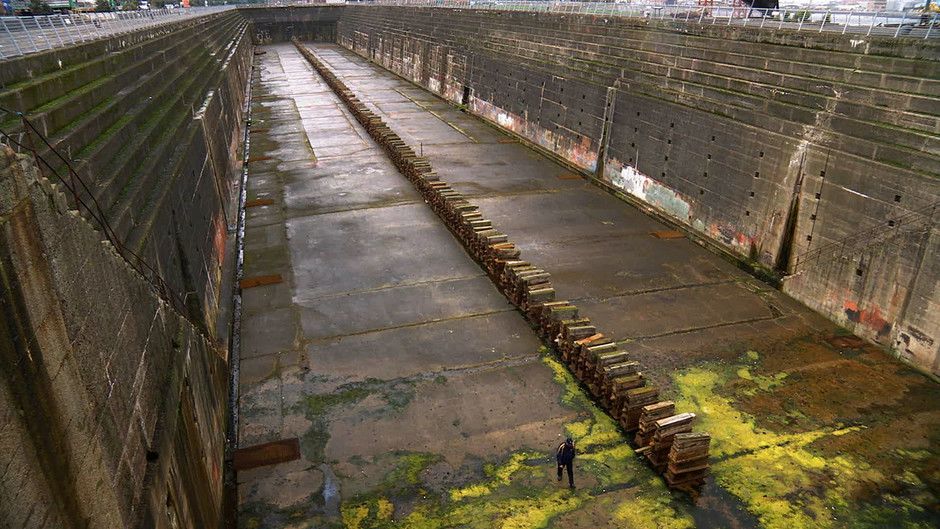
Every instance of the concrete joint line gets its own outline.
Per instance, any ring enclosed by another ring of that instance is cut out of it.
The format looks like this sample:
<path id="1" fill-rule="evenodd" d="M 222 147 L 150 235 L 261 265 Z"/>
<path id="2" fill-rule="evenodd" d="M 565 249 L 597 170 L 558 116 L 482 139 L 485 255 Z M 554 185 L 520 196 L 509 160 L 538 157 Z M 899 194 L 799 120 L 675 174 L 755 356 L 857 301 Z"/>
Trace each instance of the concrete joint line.
<path id="1" fill-rule="evenodd" d="M 433 279 L 421 281 L 408 282 L 366 289 L 362 289 L 346 291 L 307 298 L 303 298 L 298 301 L 302 302 L 321 301 L 338 298 L 343 298 L 352 295 L 365 294 L 390 290 L 398 288 L 403 288 L 435 284 L 442 284 L 484 277 L 483 273 L 475 275 L 451 277 L 442 279 Z"/>
<path id="2" fill-rule="evenodd" d="M 303 341 L 301 345 L 310 345 L 328 342 L 347 337 L 361 336 L 380 332 L 417 327 L 429 324 L 456 321 L 468 318 L 500 314 L 512 311 L 513 309 L 503 309 L 476 313 L 466 314 L 453 317 L 428 320 L 420 322 L 384 327 L 337 335 L 332 335 Z"/>
<path id="3" fill-rule="evenodd" d="M 605 302 L 617 298 L 671 291 L 691 289 L 693 288 L 713 286 L 736 283 L 736 279 L 729 279 L 719 281 L 698 283 L 678 285 L 667 287 L 656 288 L 631 291 L 625 291 L 601 298 L 587 296 L 580 298 L 572 298 L 572 301 L 599 302 Z"/>
<path id="4" fill-rule="evenodd" d="M 617 342 L 622 343 L 634 342 L 641 340 L 653 339 L 677 335 L 687 334 L 699 331 L 739 325 L 743 325 L 765 321 L 771 321 L 779 318 L 779 315 L 766 316 L 730 322 L 723 322 L 711 325 L 707 325 L 694 327 L 661 333 L 632 337 Z"/>

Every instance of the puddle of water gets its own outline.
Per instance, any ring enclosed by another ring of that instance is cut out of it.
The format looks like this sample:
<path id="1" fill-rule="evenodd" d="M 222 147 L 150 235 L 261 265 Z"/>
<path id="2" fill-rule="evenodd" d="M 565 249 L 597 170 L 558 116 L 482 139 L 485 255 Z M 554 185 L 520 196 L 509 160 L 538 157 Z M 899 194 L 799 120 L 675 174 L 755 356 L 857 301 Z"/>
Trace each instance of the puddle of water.
<path id="1" fill-rule="evenodd" d="M 328 518 L 333 518 L 338 519 L 340 515 L 340 496 L 339 492 L 338 481 L 330 466 L 326 464 L 321 464 L 320 468 L 323 474 L 324 480 L 323 486 L 324 508 L 325 513 Z"/>

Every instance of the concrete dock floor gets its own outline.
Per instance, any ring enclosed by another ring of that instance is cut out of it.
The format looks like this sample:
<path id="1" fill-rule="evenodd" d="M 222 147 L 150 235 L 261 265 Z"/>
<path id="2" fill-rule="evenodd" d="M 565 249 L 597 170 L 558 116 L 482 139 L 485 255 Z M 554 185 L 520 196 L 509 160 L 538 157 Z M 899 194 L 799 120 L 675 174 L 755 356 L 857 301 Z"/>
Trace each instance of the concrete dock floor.
<path id="1" fill-rule="evenodd" d="M 245 289 L 242 341 L 240 447 L 292 437 L 300 437 L 301 459 L 239 473 L 239 523 L 242 528 L 383 527 L 669 527 L 934 527 L 940 524 L 940 394 L 934 382 L 861 341 L 687 239 L 658 239 L 650 233 L 670 228 L 447 103 L 336 45 L 308 45 L 333 71 L 411 145 L 421 148 L 441 177 L 470 198 L 530 259 L 550 272 L 561 299 L 573 300 L 603 331 L 621 340 L 679 410 L 697 413 L 697 430 L 712 433 L 712 476 L 698 497 L 673 492 L 632 450 L 614 423 L 595 406 L 562 366 L 544 352 L 537 337 L 291 44 L 261 46 L 254 81 L 248 200 L 269 199 L 271 203 L 248 208 L 245 277 L 280 274 L 284 282 Z M 566 434 L 574 437 L 579 447 L 574 491 L 555 481 L 552 451 Z"/>

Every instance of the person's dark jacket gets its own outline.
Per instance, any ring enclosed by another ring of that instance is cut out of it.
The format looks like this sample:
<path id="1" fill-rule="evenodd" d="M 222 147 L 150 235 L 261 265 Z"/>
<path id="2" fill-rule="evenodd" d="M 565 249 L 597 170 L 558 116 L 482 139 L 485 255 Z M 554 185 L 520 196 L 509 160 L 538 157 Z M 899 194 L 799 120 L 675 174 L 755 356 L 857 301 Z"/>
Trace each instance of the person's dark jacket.
<path id="1" fill-rule="evenodd" d="M 575 456 L 575 448 L 573 444 L 563 443 L 557 448 L 556 459 L 558 465 L 566 465 L 572 462 Z"/>

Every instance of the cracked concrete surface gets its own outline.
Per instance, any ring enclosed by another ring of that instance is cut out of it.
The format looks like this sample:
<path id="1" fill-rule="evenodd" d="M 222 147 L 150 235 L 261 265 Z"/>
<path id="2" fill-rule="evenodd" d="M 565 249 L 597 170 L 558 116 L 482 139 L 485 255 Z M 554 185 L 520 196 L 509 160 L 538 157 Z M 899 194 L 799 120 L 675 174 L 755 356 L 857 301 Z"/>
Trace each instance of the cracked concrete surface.
<path id="1" fill-rule="evenodd" d="M 698 413 L 699 429 L 713 434 L 713 476 L 698 498 L 667 492 L 660 478 L 634 456 L 625 436 L 589 401 L 560 365 L 542 354 L 535 335 L 295 49 L 285 44 L 263 47 L 254 84 L 253 127 L 248 199 L 271 198 L 275 204 L 248 209 L 245 277 L 281 273 L 284 283 L 245 290 L 241 392 L 241 446 L 295 436 L 301 438 L 302 460 L 247 471 L 239 475 L 240 527 L 878 527 L 887 521 L 925 528 L 937 522 L 940 404 L 935 384 L 867 345 L 841 346 L 829 338 L 842 334 L 827 321 L 686 239 L 656 239 L 649 232 L 668 228 L 551 161 L 431 95 L 335 45 L 310 45 L 324 62 L 410 144 L 422 150 L 441 176 L 469 198 L 535 262 L 549 271 L 561 298 L 573 299 L 600 328 L 622 341 L 681 410 Z M 565 434 L 575 436 L 582 454 L 577 461 L 578 488 L 571 492 L 555 483 L 551 451 Z"/>

